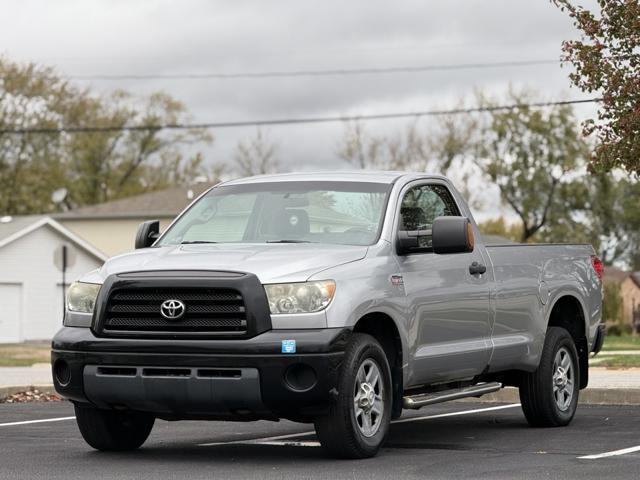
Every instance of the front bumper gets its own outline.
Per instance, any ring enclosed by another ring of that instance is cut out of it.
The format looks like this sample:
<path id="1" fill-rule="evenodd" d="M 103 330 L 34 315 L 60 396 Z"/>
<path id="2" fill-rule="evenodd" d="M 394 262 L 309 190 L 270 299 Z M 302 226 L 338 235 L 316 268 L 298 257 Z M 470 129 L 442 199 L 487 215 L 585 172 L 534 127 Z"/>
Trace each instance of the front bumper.
<path id="1" fill-rule="evenodd" d="M 306 421 L 327 411 L 333 400 L 345 347 L 351 333 L 349 329 L 271 330 L 249 339 L 225 340 L 114 339 L 96 337 L 88 328 L 65 327 L 53 338 L 52 357 L 54 385 L 59 394 L 75 402 L 91 403 L 101 408 L 131 409 L 150 412 L 161 418 L 174 419 L 233 419 L 284 418 Z M 296 353 L 282 354 L 282 340 L 296 340 Z"/>

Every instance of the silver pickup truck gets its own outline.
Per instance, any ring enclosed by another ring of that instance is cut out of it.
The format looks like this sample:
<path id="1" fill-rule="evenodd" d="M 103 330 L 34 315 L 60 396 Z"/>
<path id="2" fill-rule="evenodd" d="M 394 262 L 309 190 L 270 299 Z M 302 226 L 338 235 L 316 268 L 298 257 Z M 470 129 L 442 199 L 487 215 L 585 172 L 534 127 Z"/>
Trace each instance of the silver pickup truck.
<path id="1" fill-rule="evenodd" d="M 518 386 L 526 420 L 535 427 L 567 426 L 576 412 L 579 391 L 588 385 L 588 356 L 602 347 L 602 265 L 590 245 L 485 245 L 468 206 L 449 180 L 441 176 L 399 172 L 341 172 L 263 176 L 220 183 L 195 200 L 161 235 L 158 221 L 143 222 L 137 234 L 136 251 L 113 258 L 69 287 L 64 325 L 52 342 L 52 367 L 56 390 L 74 403 L 78 426 L 87 443 L 98 450 L 131 450 L 144 444 L 156 419 L 289 420 L 314 423 L 322 447 L 332 456 L 355 458 L 374 456 L 388 433 L 390 421 L 410 409 L 470 396 L 480 396 L 507 386 Z"/>

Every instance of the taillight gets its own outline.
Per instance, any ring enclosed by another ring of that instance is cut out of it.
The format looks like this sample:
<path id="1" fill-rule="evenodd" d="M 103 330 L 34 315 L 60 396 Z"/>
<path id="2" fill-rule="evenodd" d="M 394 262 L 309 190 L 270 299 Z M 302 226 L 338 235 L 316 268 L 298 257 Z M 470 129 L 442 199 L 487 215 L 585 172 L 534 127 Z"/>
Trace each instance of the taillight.
<path id="1" fill-rule="evenodd" d="M 602 280 L 603 276 L 604 269 L 604 265 L 602 261 L 598 256 L 592 254 L 591 258 L 591 262 L 594 270 L 599 279 Z"/>

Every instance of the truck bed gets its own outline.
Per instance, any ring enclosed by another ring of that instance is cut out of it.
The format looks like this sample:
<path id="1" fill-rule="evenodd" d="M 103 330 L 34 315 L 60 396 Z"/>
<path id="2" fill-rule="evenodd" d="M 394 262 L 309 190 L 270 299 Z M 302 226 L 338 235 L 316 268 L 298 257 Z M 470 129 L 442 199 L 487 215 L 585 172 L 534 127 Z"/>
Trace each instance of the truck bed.
<path id="1" fill-rule="evenodd" d="M 486 246 L 495 282 L 495 286 L 491 296 L 492 306 L 495 312 L 493 330 L 494 353 L 491 362 L 491 370 L 498 371 L 510 365 L 527 370 L 535 369 L 542 348 L 550 311 L 558 298 L 568 295 L 581 305 L 584 315 L 585 332 L 590 346 L 595 338 L 601 311 L 601 294 L 592 294 L 601 287 L 591 264 L 591 257 L 596 253 L 590 244 L 491 244 Z M 585 299 L 590 300 L 592 304 L 585 304 Z"/>

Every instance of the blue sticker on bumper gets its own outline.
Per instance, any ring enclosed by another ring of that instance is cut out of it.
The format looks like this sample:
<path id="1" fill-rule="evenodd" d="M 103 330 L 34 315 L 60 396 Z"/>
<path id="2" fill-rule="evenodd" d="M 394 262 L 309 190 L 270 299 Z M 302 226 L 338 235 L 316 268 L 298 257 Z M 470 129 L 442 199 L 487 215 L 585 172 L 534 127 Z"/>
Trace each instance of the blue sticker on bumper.
<path id="1" fill-rule="evenodd" d="M 296 353 L 296 340 L 282 340 L 281 351 L 283 353 Z"/>

